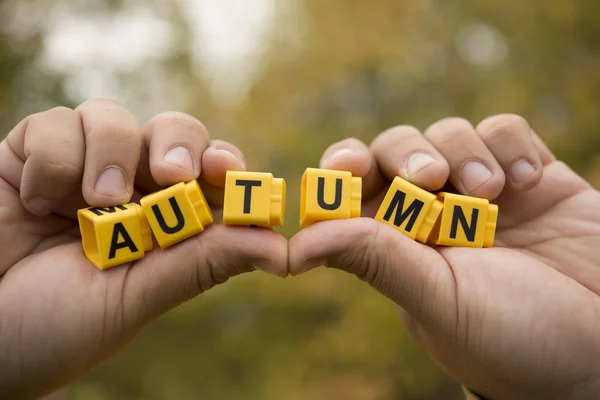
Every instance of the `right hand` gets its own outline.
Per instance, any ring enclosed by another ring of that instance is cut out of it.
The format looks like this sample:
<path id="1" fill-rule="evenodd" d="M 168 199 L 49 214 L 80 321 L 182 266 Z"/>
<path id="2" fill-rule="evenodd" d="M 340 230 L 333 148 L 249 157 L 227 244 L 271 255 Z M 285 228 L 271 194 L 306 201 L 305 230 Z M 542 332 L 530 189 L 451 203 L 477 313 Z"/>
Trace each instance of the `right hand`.
<path id="1" fill-rule="evenodd" d="M 27 117 L 12 130 L 0 146 L 0 398 L 33 398 L 49 392 L 75 379 L 106 359 L 134 337 L 144 324 L 177 305 L 240 273 L 260 269 L 282 276 L 287 275 L 287 241 L 273 230 L 213 225 L 200 234 L 165 250 L 155 248 L 141 260 L 102 271 L 94 267 L 83 254 L 76 216 L 77 209 L 89 206 L 105 207 L 123 204 L 169 185 L 198 178 L 216 218 L 221 214 L 225 171 L 245 169 L 243 155 L 236 147 L 223 141 L 211 140 L 203 124 L 189 115 L 171 112 L 157 115 L 141 129 L 131 113 L 112 100 L 96 99 L 83 104 L 76 109 L 57 108 Z M 162 157 L 174 148 L 167 158 Z"/>
<path id="2" fill-rule="evenodd" d="M 498 200 L 499 216 L 495 248 L 430 247 L 411 240 L 391 227 L 368 218 L 320 222 L 301 231 L 290 242 L 290 273 L 297 274 L 323 264 L 356 274 L 399 305 L 406 328 L 422 347 L 455 379 L 490 399 L 600 399 L 600 193 L 554 157 L 522 118 L 512 115 L 500 115 L 484 120 L 475 128 L 465 120 L 454 118 L 443 120 L 433 125 L 422 135 L 414 127 L 400 126 L 384 132 L 368 147 L 355 140 L 345 140 L 326 150 L 321 167 L 346 170 L 363 177 L 365 215 L 373 216 L 393 178 L 398 175 L 432 191 L 440 189 L 449 180 L 462 194 Z M 415 154 L 422 154 L 411 174 L 409 158 Z M 423 154 L 431 155 L 430 164 L 423 163 Z M 530 167 L 516 164 L 528 160 Z"/>

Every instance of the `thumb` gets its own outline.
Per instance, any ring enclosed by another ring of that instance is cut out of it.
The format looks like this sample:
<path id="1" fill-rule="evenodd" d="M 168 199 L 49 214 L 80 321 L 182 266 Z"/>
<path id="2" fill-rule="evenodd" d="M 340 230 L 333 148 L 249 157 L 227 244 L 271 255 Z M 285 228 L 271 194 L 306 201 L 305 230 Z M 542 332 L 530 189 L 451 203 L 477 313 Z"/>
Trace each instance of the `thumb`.
<path id="1" fill-rule="evenodd" d="M 402 307 L 417 319 L 432 317 L 437 318 L 445 305 L 455 304 L 455 285 L 452 270 L 441 255 L 432 248 L 414 241 L 390 227 L 370 218 L 351 219 L 319 222 L 302 230 L 289 241 L 289 268 L 292 275 L 300 274 L 321 265 L 338 269 L 354 274 Z"/>
<path id="2" fill-rule="evenodd" d="M 216 224 L 210 226 L 202 233 L 167 249 L 156 249 L 149 253 L 141 260 L 131 266 L 124 283 L 122 303 L 129 315 L 133 317 L 132 324 L 143 323 L 200 294 L 218 284 L 223 283 L 231 277 L 257 269 L 283 277 L 287 276 L 287 242 L 283 236 L 273 230 L 260 228 L 226 226 Z"/>

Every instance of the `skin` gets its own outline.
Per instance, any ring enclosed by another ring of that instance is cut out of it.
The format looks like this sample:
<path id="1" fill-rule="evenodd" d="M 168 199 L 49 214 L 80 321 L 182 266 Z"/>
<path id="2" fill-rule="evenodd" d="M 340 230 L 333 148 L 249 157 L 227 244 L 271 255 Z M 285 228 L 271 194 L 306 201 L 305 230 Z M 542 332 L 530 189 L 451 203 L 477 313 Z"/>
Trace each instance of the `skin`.
<path id="1" fill-rule="evenodd" d="M 429 127 L 422 136 L 415 128 L 406 126 L 395 127 L 379 135 L 369 147 L 353 138 L 331 146 L 324 154 L 321 164 L 323 168 L 346 169 L 364 178 L 363 215 L 373 217 L 392 179 L 398 175 L 426 189 L 438 190 L 449 180 L 459 193 L 495 200 L 500 209 L 494 249 L 430 247 L 411 240 L 391 227 L 368 218 L 322 222 L 300 231 L 289 243 L 290 273 L 296 275 L 320 265 L 341 269 L 358 276 L 397 304 L 407 329 L 417 342 L 452 377 L 488 399 L 596 399 L 600 390 L 600 211 L 600 194 L 584 180 L 555 158 L 523 119 L 514 115 L 498 115 L 484 120 L 476 127 L 458 117 L 442 120 Z M 474 176 L 463 169 L 467 162 L 474 160 L 486 165 L 491 173 L 486 179 L 473 183 Z M 415 171 L 410 171 L 408 158 L 415 153 L 429 153 L 436 161 Z M 513 166 L 526 159 L 532 167 L 523 179 L 523 164 L 514 171 Z"/>
<path id="2" fill-rule="evenodd" d="M 161 113 L 140 129 L 133 115 L 115 102 L 97 98 L 73 110 L 58 108 L 25 118 L 0 145 L 0 352 L 0 398 L 34 398 L 68 383 L 116 353 L 151 319 L 232 276 L 259 268 L 277 275 L 299 274 L 321 265 L 352 272 L 398 304 L 402 320 L 417 342 L 454 378 L 490 399 L 593 398 L 600 390 L 600 337 L 597 333 L 600 283 L 600 214 L 595 208 L 600 202 L 600 194 L 565 165 L 557 161 L 522 118 L 512 115 L 493 116 L 475 127 L 458 118 L 441 120 L 422 134 L 410 126 L 395 127 L 379 135 L 369 147 L 353 138 L 333 145 L 324 153 L 321 166 L 352 171 L 363 178 L 363 215 L 373 217 L 390 181 L 397 175 L 433 192 L 449 181 L 461 193 L 495 200 L 501 211 L 494 249 L 436 248 L 414 242 L 392 228 L 368 218 L 321 222 L 302 230 L 289 242 L 271 230 L 212 225 L 203 233 L 165 250 L 155 249 L 142 260 L 103 271 L 95 269 L 83 256 L 74 212 L 87 204 L 104 207 L 128 202 L 167 185 L 198 178 L 217 218 L 221 212 L 225 171 L 245 169 L 243 154 L 229 142 L 211 141 L 204 126 L 192 117 L 178 113 Z M 179 149 L 175 165 L 162 159 L 168 150 L 178 147 L 186 148 L 191 157 L 187 161 Z M 102 172 L 113 165 L 112 180 L 101 190 L 94 186 Z M 430 154 L 432 163 L 415 162 L 412 154 Z M 114 179 L 122 171 L 125 180 Z M 532 168 L 522 168 L 525 159 Z"/>

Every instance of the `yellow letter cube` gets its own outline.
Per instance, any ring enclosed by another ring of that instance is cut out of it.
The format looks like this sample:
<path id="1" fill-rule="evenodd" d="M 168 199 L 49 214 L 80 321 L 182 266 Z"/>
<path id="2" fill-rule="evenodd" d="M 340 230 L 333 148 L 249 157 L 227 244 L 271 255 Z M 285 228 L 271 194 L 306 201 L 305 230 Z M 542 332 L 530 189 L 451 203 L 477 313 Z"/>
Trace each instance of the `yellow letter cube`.
<path id="1" fill-rule="evenodd" d="M 473 247 L 477 248 L 488 247 L 492 247 L 494 239 L 498 214 L 498 205 L 490 204 L 488 200 L 484 199 L 443 192 L 438 194 L 438 199 L 443 200 L 443 206 L 442 215 L 437 224 L 430 238 L 430 243 L 439 245 L 463 247 Z"/>
<path id="2" fill-rule="evenodd" d="M 182 182 L 165 189 L 143 197 L 140 202 L 156 239 L 161 248 L 165 248 L 184 240 L 203 231 L 209 225 L 213 222 L 212 212 L 196 180 L 186 183 Z"/>
<path id="3" fill-rule="evenodd" d="M 228 225 L 242 225 L 267 227 L 280 226 L 284 224 L 286 197 L 286 188 L 285 181 L 280 178 L 274 178 L 271 173 L 263 173 L 239 171 L 228 171 L 226 177 L 223 213 L 223 224 Z"/>
<path id="4" fill-rule="evenodd" d="M 412 239 L 425 244 L 442 210 L 443 205 L 441 201 L 437 200 L 436 196 L 397 176 L 392 183 L 376 215 L 375 219 L 391 226 L 402 232 Z"/>
<path id="5" fill-rule="evenodd" d="M 328 170 L 324 169 L 307 168 L 302 178 L 301 193 L 300 225 L 304 227 L 319 221 L 360 217 L 361 211 L 361 203 L 362 179 L 358 177 L 352 177 L 351 173 L 347 171 Z"/>
<path id="6" fill-rule="evenodd" d="M 78 218 L 84 252 L 87 258 L 99 269 L 104 269 L 143 258 L 146 251 L 150 251 L 153 247 L 150 227 L 139 205 L 134 203 L 104 208 L 88 208 L 78 210 Z"/>

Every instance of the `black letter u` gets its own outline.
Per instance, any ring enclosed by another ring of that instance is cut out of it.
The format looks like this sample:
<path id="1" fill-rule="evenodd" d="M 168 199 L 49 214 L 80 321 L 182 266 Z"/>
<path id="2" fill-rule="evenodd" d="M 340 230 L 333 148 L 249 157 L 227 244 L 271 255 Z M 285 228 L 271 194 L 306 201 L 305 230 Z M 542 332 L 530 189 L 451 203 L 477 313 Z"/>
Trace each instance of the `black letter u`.
<path id="1" fill-rule="evenodd" d="M 317 198 L 318 204 L 322 209 L 327 210 L 334 210 L 340 207 L 342 199 L 342 188 L 343 180 L 340 178 L 336 178 L 335 199 L 333 203 L 329 204 L 324 201 L 324 195 L 325 177 L 318 177 L 318 185 Z"/>
<path id="2" fill-rule="evenodd" d="M 158 223 L 160 227 L 165 233 L 169 234 L 173 234 L 178 232 L 183 229 L 185 223 L 185 219 L 174 196 L 168 199 L 171 206 L 176 217 L 177 221 L 176 225 L 170 228 L 165 221 L 160 209 L 156 204 L 151 207 L 154 213 Z"/>

